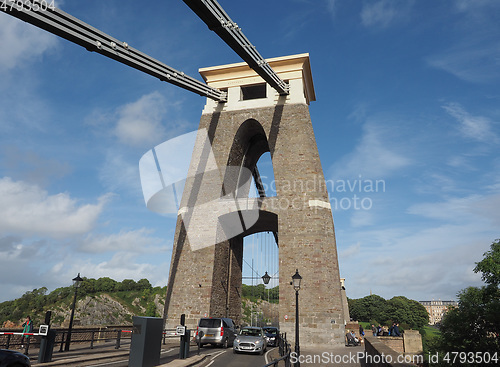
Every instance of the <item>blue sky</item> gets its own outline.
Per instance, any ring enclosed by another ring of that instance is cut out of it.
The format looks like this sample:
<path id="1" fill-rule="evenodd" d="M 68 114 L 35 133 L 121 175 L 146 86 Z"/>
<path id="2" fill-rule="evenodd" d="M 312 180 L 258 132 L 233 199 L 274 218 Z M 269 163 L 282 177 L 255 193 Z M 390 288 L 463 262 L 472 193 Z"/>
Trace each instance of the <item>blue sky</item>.
<path id="1" fill-rule="evenodd" d="M 459 290 L 482 282 L 472 269 L 499 234 L 500 180 L 500 3 L 494 0 L 420 1 L 275 0 L 219 1 L 265 58 L 309 52 L 317 99 L 309 106 L 325 176 L 331 184 L 330 197 L 333 204 L 341 276 L 346 278 L 347 296 L 358 299 L 372 292 L 388 299 L 399 294 L 417 300 L 454 299 Z M 166 285 L 176 221 L 172 216 L 161 216 L 146 209 L 140 185 L 138 163 L 143 154 L 162 142 L 197 129 L 205 99 L 77 46 L 0 12 L 0 280 L 0 301 L 13 299 L 34 288 L 68 286 L 76 273 L 95 278 L 106 276 L 119 280 L 148 278 L 155 285 Z M 159 60 L 198 79 L 198 68 L 242 61 L 181 1 L 55 1 L 56 6 Z M 341 183 L 354 185 L 361 179 L 363 190 L 343 189 Z M 366 182 L 384 182 L 377 190 L 366 190 Z M 354 209 L 354 195 L 365 200 L 363 208 Z"/>

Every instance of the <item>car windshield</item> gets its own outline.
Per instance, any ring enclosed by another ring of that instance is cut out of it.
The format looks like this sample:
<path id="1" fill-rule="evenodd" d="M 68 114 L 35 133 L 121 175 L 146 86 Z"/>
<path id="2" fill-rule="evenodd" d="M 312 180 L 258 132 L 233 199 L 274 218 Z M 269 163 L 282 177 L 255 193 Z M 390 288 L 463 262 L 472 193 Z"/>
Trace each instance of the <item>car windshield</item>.
<path id="1" fill-rule="evenodd" d="M 247 336 L 261 336 L 261 331 L 258 329 L 249 329 L 245 328 L 240 331 L 240 335 Z"/>
<path id="2" fill-rule="evenodd" d="M 270 334 L 277 335 L 278 331 L 277 329 L 273 328 L 264 328 L 264 330 L 266 334 Z"/>

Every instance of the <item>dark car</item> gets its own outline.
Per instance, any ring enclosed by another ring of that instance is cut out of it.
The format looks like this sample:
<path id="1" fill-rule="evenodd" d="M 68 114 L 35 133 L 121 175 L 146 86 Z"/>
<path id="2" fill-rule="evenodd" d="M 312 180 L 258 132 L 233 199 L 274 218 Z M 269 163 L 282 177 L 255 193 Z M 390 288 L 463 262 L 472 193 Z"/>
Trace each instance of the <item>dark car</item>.
<path id="1" fill-rule="evenodd" d="M 275 327 L 263 327 L 268 346 L 276 346 L 278 345 L 279 335 L 279 329 Z"/>
<path id="2" fill-rule="evenodd" d="M 0 367 L 31 367 L 30 359 L 25 355 L 19 352 L 11 350 L 4 349 L 0 349 Z"/>

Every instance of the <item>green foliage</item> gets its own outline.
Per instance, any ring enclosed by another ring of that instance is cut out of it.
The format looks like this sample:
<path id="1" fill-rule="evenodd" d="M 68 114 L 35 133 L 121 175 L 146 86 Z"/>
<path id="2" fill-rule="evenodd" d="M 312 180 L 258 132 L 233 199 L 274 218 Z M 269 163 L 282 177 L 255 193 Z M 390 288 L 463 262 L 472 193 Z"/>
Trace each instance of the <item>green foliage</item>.
<path id="1" fill-rule="evenodd" d="M 388 319 L 387 312 L 388 307 L 385 299 L 377 295 L 370 295 L 360 299 L 348 299 L 349 308 L 349 312 L 352 319 L 360 321 L 380 323 Z"/>
<path id="2" fill-rule="evenodd" d="M 47 310 L 64 309 L 70 307 L 74 294 L 74 289 L 72 286 L 58 288 L 47 294 L 47 288 L 45 287 L 26 292 L 23 296 L 15 300 L 0 303 L 0 328 L 7 319 L 17 324 L 29 314 L 37 325 L 41 323 Z M 166 292 L 166 287 L 157 287 L 153 288 L 147 279 L 142 279 L 137 282 L 128 278 L 120 283 L 108 277 L 96 279 L 90 278 L 85 278 L 78 290 L 78 298 L 82 298 L 86 296 L 95 296 L 102 293 L 107 293 L 127 304 L 132 311 L 138 315 L 143 315 L 142 308 L 132 305 L 133 300 L 139 297 L 141 306 L 145 309 L 147 314 L 152 314 L 156 313 L 153 300 L 157 294 L 161 294 L 161 299 Z M 59 324 L 64 320 L 51 320 Z"/>
<path id="3" fill-rule="evenodd" d="M 242 286 L 242 297 L 249 299 L 253 302 L 257 302 L 257 300 L 263 300 L 268 301 L 268 299 L 270 303 L 279 303 L 279 286 L 270 289 L 266 289 L 264 284 L 260 284 L 256 286 L 251 286 L 244 284 Z"/>
<path id="4" fill-rule="evenodd" d="M 156 310 L 156 304 L 155 306 L 154 302 L 150 302 L 147 307 L 146 311 L 146 315 L 144 316 L 152 317 L 156 317 L 158 316 Z"/>
<path id="5" fill-rule="evenodd" d="M 404 330 L 406 328 L 417 329 L 422 329 L 429 321 L 428 313 L 424 306 L 418 302 L 402 296 L 395 296 L 387 302 L 389 307 L 388 310 L 388 316 L 393 321 L 399 322 Z"/>
<path id="6" fill-rule="evenodd" d="M 402 296 L 397 296 L 387 301 L 383 298 L 377 295 L 372 295 L 359 299 L 348 299 L 350 317 L 356 320 L 373 324 L 379 324 L 390 325 L 393 321 L 400 322 L 402 330 L 407 329 L 420 329 L 428 324 L 428 314 L 425 308 L 418 302 Z"/>
<path id="7" fill-rule="evenodd" d="M 491 354 L 500 350 L 500 291 L 499 287 L 500 261 L 500 241 L 496 240 L 491 246 L 491 250 L 484 254 L 484 259 L 476 264 L 475 272 L 482 272 L 482 279 L 488 285 L 480 287 L 468 287 L 458 293 L 458 307 L 449 310 L 443 318 L 440 329 L 441 335 L 434 340 L 429 349 L 432 354 L 439 353 L 442 357 L 449 353 L 461 352 L 485 354 L 487 351 Z M 481 366 L 485 365 L 474 360 L 475 364 L 460 364 L 464 366 Z M 439 366 L 447 365 L 446 361 L 440 361 L 434 365 Z"/>
<path id="8" fill-rule="evenodd" d="M 474 271 L 475 273 L 482 272 L 482 280 L 487 284 L 494 287 L 499 287 L 500 283 L 500 239 L 495 240 L 491 246 L 491 250 L 484 253 L 484 259 L 476 264 Z"/>
<path id="9" fill-rule="evenodd" d="M 99 292 L 99 291 L 104 292 L 112 292 L 119 289 L 121 287 L 117 287 L 118 283 L 118 282 L 108 277 L 102 277 L 104 278 L 99 278 L 96 282 L 96 291 Z"/>
<path id="10" fill-rule="evenodd" d="M 137 285 L 137 289 L 140 290 L 149 290 L 153 289 L 152 285 L 150 283 L 147 279 L 141 279 L 136 283 Z"/>

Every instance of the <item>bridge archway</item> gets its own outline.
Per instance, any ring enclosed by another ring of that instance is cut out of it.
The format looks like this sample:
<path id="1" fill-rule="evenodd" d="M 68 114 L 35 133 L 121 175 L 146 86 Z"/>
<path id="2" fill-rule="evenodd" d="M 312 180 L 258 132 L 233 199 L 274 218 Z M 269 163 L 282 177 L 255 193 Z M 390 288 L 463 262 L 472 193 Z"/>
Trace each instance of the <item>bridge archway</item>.
<path id="1" fill-rule="evenodd" d="M 243 253 L 243 238 L 252 233 L 271 231 L 277 233 L 279 248 L 279 299 L 280 329 L 293 338 L 295 327 L 295 292 L 289 283 L 297 268 L 303 278 L 300 296 L 303 300 L 299 312 L 301 346 L 329 347 L 344 343 L 344 317 L 333 221 L 328 194 L 309 114 L 308 103 L 314 96 L 307 55 L 297 55 L 269 62 L 283 73 L 290 86 L 290 95 L 286 97 L 275 94 L 269 86 L 265 98 L 250 100 L 241 99 L 241 86 L 255 84 L 258 79 L 245 65 L 238 64 L 207 69 L 201 73 L 209 85 L 228 89 L 228 102 L 222 105 L 208 100 L 201 117 L 199 132 L 208 132 L 209 144 L 202 138 L 195 144 L 190 171 L 197 174 L 200 167 L 211 168 L 187 180 L 180 206 L 183 211 L 178 217 L 165 309 L 166 327 L 175 327 L 181 314 L 185 313 L 188 326 L 195 327 L 200 317 L 228 315 L 238 322 L 241 318 L 241 265 Z M 277 195 L 248 198 L 248 191 L 255 166 L 259 158 L 268 150 L 271 156 Z M 210 203 L 210 211 L 205 211 L 194 231 L 186 230 L 186 220 L 197 205 L 201 206 Z M 195 239 L 198 244 L 211 237 L 216 238 L 214 243 L 207 242 L 206 246 L 191 248 Z M 208 236 L 216 227 L 217 236 Z"/>

